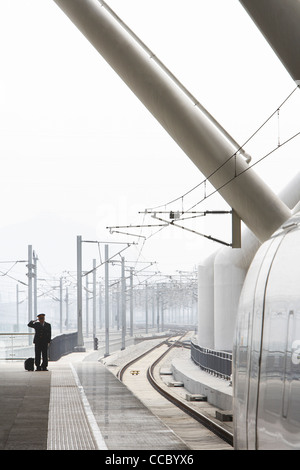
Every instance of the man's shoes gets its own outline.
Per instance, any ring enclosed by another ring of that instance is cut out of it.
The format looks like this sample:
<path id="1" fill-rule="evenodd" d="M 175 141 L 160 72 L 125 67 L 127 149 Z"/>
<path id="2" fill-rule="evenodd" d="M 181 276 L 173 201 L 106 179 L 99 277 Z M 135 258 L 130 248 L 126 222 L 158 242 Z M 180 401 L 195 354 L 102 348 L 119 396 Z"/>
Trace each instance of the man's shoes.
<path id="1" fill-rule="evenodd" d="M 39 365 L 36 369 L 36 371 L 41 371 L 42 370 L 40 366 Z"/>
<path id="2" fill-rule="evenodd" d="M 46 368 L 42 368 L 42 371 L 48 371 L 48 369 Z"/>

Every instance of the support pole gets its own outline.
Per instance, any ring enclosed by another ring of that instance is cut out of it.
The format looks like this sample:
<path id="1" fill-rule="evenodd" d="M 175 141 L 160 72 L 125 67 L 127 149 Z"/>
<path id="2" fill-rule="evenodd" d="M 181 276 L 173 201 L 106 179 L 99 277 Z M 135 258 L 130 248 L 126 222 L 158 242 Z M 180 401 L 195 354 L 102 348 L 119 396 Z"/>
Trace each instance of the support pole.
<path id="1" fill-rule="evenodd" d="M 160 295 L 159 288 L 159 284 L 157 284 L 157 290 L 156 294 L 157 298 L 156 301 L 157 299 L 157 332 L 161 331 L 160 330 L 160 324 L 159 326 L 160 321 L 159 310 L 160 304 L 159 300 Z"/>
<path id="2" fill-rule="evenodd" d="M 152 301 L 152 328 L 156 327 L 155 326 L 155 288 L 153 287 L 151 291 Z"/>
<path id="3" fill-rule="evenodd" d="M 88 282 L 88 273 L 86 276 L 86 335 L 88 338 L 89 334 L 89 299 Z"/>
<path id="4" fill-rule="evenodd" d="M 99 282 L 99 325 L 100 331 L 102 328 L 102 289 L 101 282 Z"/>
<path id="5" fill-rule="evenodd" d="M 27 264 L 28 270 L 28 322 L 32 320 L 32 271 L 33 267 L 32 260 L 32 245 L 28 245 L 28 266 Z"/>
<path id="6" fill-rule="evenodd" d="M 69 298 L 68 287 L 66 287 L 66 295 L 65 299 L 66 305 L 66 330 L 68 330 L 69 326 Z"/>
<path id="7" fill-rule="evenodd" d="M 74 349 L 79 352 L 85 351 L 83 339 L 82 326 L 82 237 L 77 235 L 77 331 L 77 345 Z"/>
<path id="8" fill-rule="evenodd" d="M 62 320 L 63 312 L 63 292 L 62 281 L 62 277 L 60 277 L 60 333 L 62 333 L 62 326 L 63 318 Z"/>
<path id="9" fill-rule="evenodd" d="M 121 295 L 122 304 L 121 302 L 122 307 L 122 311 L 121 315 L 122 319 L 122 345 L 121 350 L 124 350 L 125 348 L 126 325 L 126 292 L 125 271 L 125 259 L 126 258 L 122 257 L 121 280 L 122 297 Z"/>
<path id="10" fill-rule="evenodd" d="M 117 330 L 121 329 L 120 328 L 120 308 L 121 290 L 121 285 L 119 284 L 117 285 L 116 294 L 116 308 Z"/>
<path id="11" fill-rule="evenodd" d="M 16 326 L 17 324 L 16 328 L 16 331 L 19 332 L 19 287 L 17 283 L 16 288 Z"/>
<path id="12" fill-rule="evenodd" d="M 27 264 L 28 270 L 28 275 L 27 273 L 28 279 L 28 324 L 32 319 L 32 271 L 33 267 L 32 260 L 32 245 L 28 245 L 28 266 Z M 33 340 L 31 335 L 29 335 L 29 345 L 31 345 Z"/>
<path id="13" fill-rule="evenodd" d="M 96 259 L 93 259 L 93 340 L 96 336 Z"/>
<path id="14" fill-rule="evenodd" d="M 133 269 L 131 266 L 130 271 L 130 336 L 133 337 Z"/>
<path id="15" fill-rule="evenodd" d="M 33 265 L 34 273 L 33 271 L 34 287 L 34 317 L 36 318 L 38 313 L 37 310 L 37 276 L 38 278 L 37 269 L 37 265 L 38 257 L 34 250 L 33 253 Z"/>
<path id="16" fill-rule="evenodd" d="M 161 331 L 164 331 L 164 297 L 163 292 L 164 294 L 164 287 L 161 291 L 161 303 L 160 301 L 161 307 Z"/>
<path id="17" fill-rule="evenodd" d="M 148 285 L 146 280 L 145 285 L 145 314 L 146 330 L 146 334 L 148 334 Z"/>
<path id="18" fill-rule="evenodd" d="M 241 219 L 238 215 L 234 209 L 232 209 L 232 248 L 241 248 Z"/>
<path id="19" fill-rule="evenodd" d="M 109 261 L 108 263 L 109 255 L 109 248 L 107 244 L 105 246 L 105 353 L 105 357 L 109 356 Z"/>

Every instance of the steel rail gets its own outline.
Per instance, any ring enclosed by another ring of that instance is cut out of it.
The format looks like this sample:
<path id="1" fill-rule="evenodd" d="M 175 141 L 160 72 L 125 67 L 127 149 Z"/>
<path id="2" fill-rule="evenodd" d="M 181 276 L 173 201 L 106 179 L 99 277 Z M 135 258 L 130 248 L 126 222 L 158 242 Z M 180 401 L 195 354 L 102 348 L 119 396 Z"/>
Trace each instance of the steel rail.
<path id="1" fill-rule="evenodd" d="M 230 445 L 233 446 L 233 434 L 214 421 L 197 410 L 193 408 L 180 399 L 171 394 L 157 383 L 154 377 L 154 369 L 163 358 L 180 342 L 184 334 L 176 341 L 160 356 L 149 367 L 147 371 L 147 378 L 153 388 L 168 400 L 183 411 Z M 122 381 L 124 373 L 127 368 L 145 356 L 165 343 L 168 344 L 168 339 L 160 343 L 129 362 L 119 371 L 118 378 Z"/>
<path id="2" fill-rule="evenodd" d="M 158 363 L 169 353 L 170 349 L 168 349 L 148 368 L 147 373 L 147 377 L 152 386 L 163 396 L 172 403 L 194 419 L 196 420 L 215 434 L 222 439 L 232 446 L 233 446 L 233 434 L 200 412 L 196 410 L 187 404 L 183 401 L 171 394 L 158 384 L 154 377 L 154 370 Z M 174 345 L 170 346 L 173 347 Z"/>
<path id="3" fill-rule="evenodd" d="M 162 341 L 148 350 L 137 357 L 133 359 L 127 363 L 119 370 L 117 374 L 117 378 L 121 381 L 126 370 L 133 364 L 137 361 L 144 357 L 154 350 L 158 348 L 164 344 L 168 344 L 168 341 L 173 337 L 178 336 L 178 333 L 174 334 L 174 333 L 171 334 L 163 337 L 168 338 Z"/>

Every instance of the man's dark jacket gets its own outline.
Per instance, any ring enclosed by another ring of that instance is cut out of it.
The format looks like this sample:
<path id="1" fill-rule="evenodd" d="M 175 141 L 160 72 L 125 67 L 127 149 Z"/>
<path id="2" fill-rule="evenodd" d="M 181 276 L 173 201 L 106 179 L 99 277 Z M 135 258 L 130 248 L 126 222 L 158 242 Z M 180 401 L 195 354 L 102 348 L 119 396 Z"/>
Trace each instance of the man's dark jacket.
<path id="1" fill-rule="evenodd" d="M 43 325 L 38 321 L 30 321 L 27 326 L 35 329 L 35 334 L 34 338 L 33 343 L 38 344 L 47 344 L 51 342 L 51 324 L 46 322 L 45 321 Z"/>

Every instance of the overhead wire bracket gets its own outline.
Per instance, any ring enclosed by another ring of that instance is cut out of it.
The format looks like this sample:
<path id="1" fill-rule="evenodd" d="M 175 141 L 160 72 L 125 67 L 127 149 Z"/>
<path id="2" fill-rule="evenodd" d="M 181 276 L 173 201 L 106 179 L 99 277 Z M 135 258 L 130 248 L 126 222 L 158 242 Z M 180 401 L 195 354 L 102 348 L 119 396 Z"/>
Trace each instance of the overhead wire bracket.
<path id="1" fill-rule="evenodd" d="M 171 222 L 169 222 L 168 225 L 174 226 L 201 236 L 208 239 L 219 243 L 228 246 L 232 246 L 232 245 L 228 243 L 211 236 L 202 233 L 188 228 L 178 224 L 173 221 Z M 157 217 L 154 215 L 150 216 L 160 221 L 167 222 L 164 219 Z"/>
<path id="2" fill-rule="evenodd" d="M 219 210 L 195 211 L 147 211 L 138 213 L 150 214 L 151 217 L 163 223 L 159 224 L 126 225 L 106 227 L 112 233 L 124 233 L 112 229 L 133 228 L 143 228 L 162 227 L 173 226 L 190 232 L 226 246 L 230 246 L 233 248 L 241 248 L 241 220 L 237 213 L 233 209 L 229 211 Z M 213 236 L 202 233 L 179 224 L 177 221 L 182 221 L 193 218 L 206 216 L 207 215 L 220 215 L 223 214 L 232 214 L 232 243 L 228 243 Z M 169 214 L 170 221 L 157 216 L 157 214 Z M 190 217 L 180 217 L 183 215 L 187 215 L 189 214 L 194 214 Z M 127 233 L 127 235 L 142 237 L 141 235 L 138 235 Z"/>

